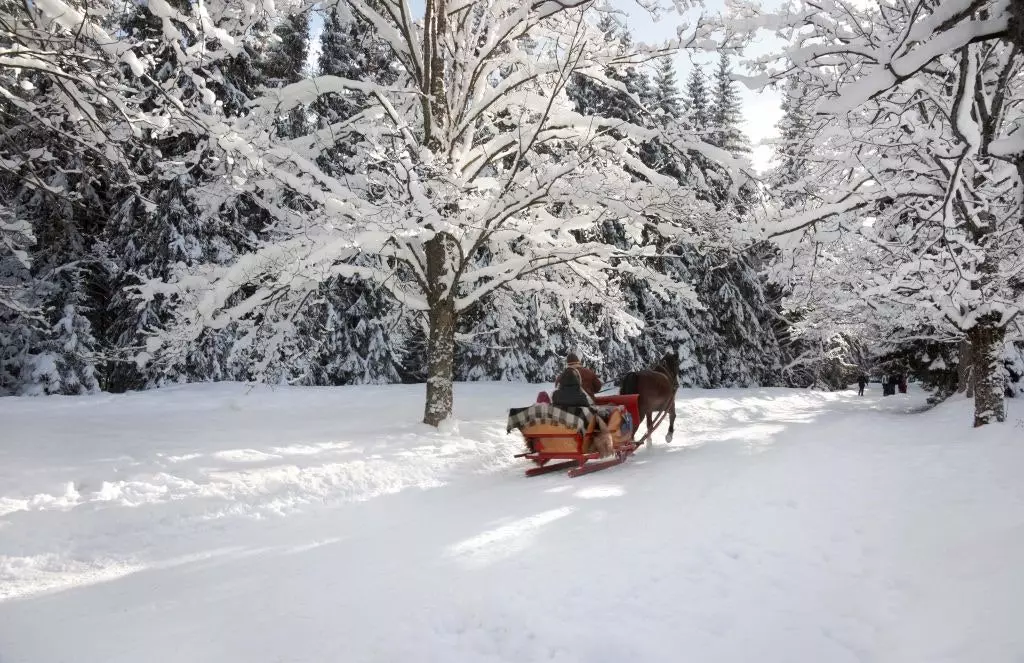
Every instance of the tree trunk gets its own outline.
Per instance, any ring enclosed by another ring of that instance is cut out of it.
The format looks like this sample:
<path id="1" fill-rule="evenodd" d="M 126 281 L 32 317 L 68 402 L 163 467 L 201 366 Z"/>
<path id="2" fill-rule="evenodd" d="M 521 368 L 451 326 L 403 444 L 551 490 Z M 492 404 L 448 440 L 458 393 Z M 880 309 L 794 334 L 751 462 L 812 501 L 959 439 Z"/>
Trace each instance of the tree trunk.
<path id="1" fill-rule="evenodd" d="M 971 346 L 973 382 L 975 387 L 975 405 L 974 426 L 978 427 L 994 422 L 1005 422 L 1005 401 L 1002 366 L 1002 354 L 1005 329 L 998 326 L 999 316 L 994 314 L 981 316 L 977 325 L 970 330 L 968 334 Z"/>
<path id="2" fill-rule="evenodd" d="M 971 351 L 971 342 L 968 338 L 964 338 L 960 343 L 957 374 L 958 372 L 957 392 L 966 394 L 968 398 L 974 398 L 973 365 Z"/>
<path id="3" fill-rule="evenodd" d="M 437 303 L 428 313 L 429 327 L 427 366 L 428 366 L 424 423 L 434 426 L 438 425 L 452 414 L 453 401 L 454 348 L 457 317 L 453 301 L 448 297 Z"/>
<path id="4" fill-rule="evenodd" d="M 448 282 L 452 277 L 449 258 L 450 237 L 444 233 L 439 233 L 425 243 L 425 269 L 428 288 L 427 299 L 429 308 L 428 312 L 427 381 L 424 423 L 435 427 L 452 414 L 453 398 L 454 350 L 457 315 L 452 287 Z"/>

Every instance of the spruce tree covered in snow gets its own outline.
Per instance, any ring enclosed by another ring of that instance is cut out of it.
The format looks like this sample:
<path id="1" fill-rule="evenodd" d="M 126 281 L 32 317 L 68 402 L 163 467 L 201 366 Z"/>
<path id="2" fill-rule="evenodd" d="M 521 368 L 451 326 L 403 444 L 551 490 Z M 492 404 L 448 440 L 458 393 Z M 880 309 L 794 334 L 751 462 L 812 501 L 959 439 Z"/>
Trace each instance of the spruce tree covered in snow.
<path id="1" fill-rule="evenodd" d="M 650 100 L 650 85 L 645 75 L 634 66 L 607 67 L 603 73 L 615 86 L 610 88 L 586 72 L 575 72 L 566 91 L 578 107 L 603 117 L 618 118 L 624 121 L 641 125 L 647 122 L 649 112 L 645 106 Z M 597 23 L 597 29 L 602 38 L 612 45 L 616 52 L 627 53 L 633 41 L 628 29 L 612 14 L 604 14 Z"/>
<path id="2" fill-rule="evenodd" d="M 152 278 L 168 278 L 176 266 L 228 262 L 255 242 L 255 234 L 265 222 L 265 216 L 245 202 L 245 194 L 231 188 L 225 180 L 224 158 L 210 147 L 204 126 L 197 122 L 183 122 L 164 131 L 146 131 L 146 141 L 134 149 L 140 185 L 123 199 L 105 229 L 104 260 L 111 275 L 112 300 L 106 305 L 113 322 L 108 332 L 108 353 L 117 360 L 107 367 L 107 389 L 123 390 L 176 381 L 242 379 L 248 377 L 247 363 L 255 357 L 233 358 L 234 330 L 209 330 L 188 347 L 154 361 L 145 349 L 152 334 L 161 331 L 171 317 L 165 297 L 140 302 L 135 288 Z M 239 51 L 238 62 L 228 60 L 216 84 L 226 91 L 231 112 L 244 112 L 245 99 L 264 83 L 279 85 L 300 75 L 304 62 L 305 40 L 296 29 L 303 15 L 278 27 L 276 35 L 264 35 L 269 47 L 256 56 L 257 66 L 247 71 L 238 65 L 254 53 Z M 156 100 L 170 91 L 189 103 L 204 95 L 194 78 L 181 75 L 189 57 L 176 46 L 161 39 L 167 26 L 164 17 L 146 5 L 137 6 L 126 26 L 128 36 L 143 46 L 137 48 L 152 62 L 154 84 L 145 91 Z M 178 33 L 187 45 L 198 43 L 198 35 L 181 25 Z M 279 131 L 287 133 L 291 124 L 302 121 L 294 115 L 278 121 Z M 185 15 L 191 10 L 188 2 L 176 0 L 169 7 Z"/>
<path id="3" fill-rule="evenodd" d="M 293 83 L 304 76 L 309 50 L 309 13 L 299 12 L 284 17 L 273 31 L 270 45 L 263 56 L 260 66 L 264 84 L 270 87 L 277 88 Z"/>
<path id="4" fill-rule="evenodd" d="M 658 59 L 654 80 L 652 99 L 654 109 L 662 111 L 667 119 L 676 121 L 683 116 L 682 102 L 678 85 L 675 65 L 671 56 L 664 56 Z"/>
<path id="5" fill-rule="evenodd" d="M 694 131 L 710 142 L 715 142 L 712 113 L 713 107 L 709 82 L 700 64 L 694 64 L 687 81 L 687 86 L 683 99 L 683 111 L 682 121 L 692 127 Z M 693 165 L 688 169 L 688 176 L 706 180 L 712 192 L 708 198 L 720 206 L 724 202 L 720 184 L 721 172 L 714 162 L 695 152 L 688 154 L 688 162 Z"/>
<path id="6" fill-rule="evenodd" d="M 684 100 L 684 105 L 687 119 L 697 132 L 703 133 L 708 131 L 712 125 L 712 108 L 708 82 L 707 78 L 702 68 L 698 65 L 694 65 L 688 78 Z"/>
<path id="7" fill-rule="evenodd" d="M 31 224 L 26 220 L 18 218 L 16 211 L 6 204 L 0 202 L 0 394 L 14 390 L 21 381 L 19 376 L 25 363 L 23 354 L 29 351 L 31 344 L 30 340 L 36 329 L 39 314 L 32 290 L 33 280 L 31 270 L 30 250 L 35 241 Z"/>
<path id="8" fill-rule="evenodd" d="M 456 361 L 457 368 L 456 377 L 461 380 L 505 380 L 541 383 L 551 381 L 564 366 L 565 355 L 579 344 L 571 332 L 571 317 L 558 298 L 540 292 L 518 293 L 508 290 L 494 292 L 483 304 L 467 314 L 461 322 Z"/>
<path id="9" fill-rule="evenodd" d="M 732 154 L 737 156 L 747 154 L 751 151 L 749 140 L 745 135 L 740 125 L 742 121 L 742 104 L 736 83 L 732 78 L 729 56 L 723 52 L 720 56 L 713 83 L 710 111 L 710 128 L 713 143 Z"/>
<path id="10" fill-rule="evenodd" d="M 317 296 L 323 303 L 303 315 L 313 326 L 308 333 L 316 338 L 316 350 L 311 354 L 322 373 L 321 384 L 382 383 L 403 381 L 403 370 L 417 323 L 416 314 L 397 305 L 379 285 L 358 278 L 338 276 L 322 284 Z M 325 11 L 317 68 L 319 75 L 390 85 L 396 81 L 395 61 L 386 42 L 380 38 L 368 20 L 339 4 Z M 368 96 L 354 89 L 320 97 L 311 107 L 319 127 L 328 128 L 334 123 L 350 118 L 366 106 Z M 346 168 L 353 153 L 354 145 L 339 142 L 333 149 L 325 150 L 319 157 L 318 165 L 326 173 L 356 175 Z"/>
<path id="11" fill-rule="evenodd" d="M 10 54 L 0 65 L 4 94 L 0 151 L 3 163 L 0 188 L 4 193 L 0 239 L 0 326 L 0 392 L 77 394 L 98 388 L 95 365 L 100 348 L 87 316 L 93 313 L 90 301 L 96 265 L 91 254 L 92 242 L 121 186 L 132 185 L 123 149 L 131 139 L 133 126 L 146 120 L 148 110 L 139 105 L 134 84 L 142 64 L 94 19 L 80 16 L 59 3 L 8 4 L 0 8 L 6 52 Z M 96 16 L 112 9 L 113 3 L 98 3 Z"/>
<path id="12" fill-rule="evenodd" d="M 11 206 L 7 203 L 0 203 L 0 395 L 17 391 L 28 368 L 27 355 L 38 342 L 40 315 L 37 299 L 33 291 L 34 279 L 31 267 L 31 248 L 35 242 L 32 225 L 27 219 L 19 218 L 17 206 Z M 10 178 L 3 178 L 3 200 L 9 201 L 17 189 L 17 181 Z"/>
<path id="13" fill-rule="evenodd" d="M 792 204 L 806 197 L 808 193 L 795 190 L 793 185 L 802 182 L 809 171 L 808 165 L 813 135 L 808 97 L 804 85 L 796 75 L 786 80 L 782 90 L 782 104 L 783 116 L 777 126 L 779 135 L 776 151 L 777 163 L 769 174 L 769 180 L 772 186 L 780 189 L 784 205 Z"/>
<path id="14" fill-rule="evenodd" d="M 614 376 L 655 361 L 666 348 L 675 348 L 681 359 L 681 384 L 704 387 L 773 384 L 780 380 L 782 358 L 773 322 L 776 316 L 755 264 L 728 251 L 729 241 L 724 234 L 708 233 L 703 238 L 704 248 L 681 245 L 649 228 L 640 240 L 665 256 L 652 261 L 651 268 L 677 281 L 694 284 L 697 299 L 652 294 L 643 281 L 626 276 L 617 281 L 622 315 L 605 317 L 600 323 L 604 340 L 600 344 L 606 365 Z M 691 74 L 687 97 L 681 104 L 670 59 L 660 59 L 650 92 L 653 108 L 663 110 L 660 121 L 672 125 L 688 125 L 699 132 L 712 126 L 710 99 L 701 73 Z M 642 154 L 648 166 L 679 180 L 724 181 L 725 170 L 696 151 L 685 155 L 665 150 L 657 139 L 648 144 Z M 734 205 L 724 188 L 706 196 L 727 211 Z M 576 98 L 580 112 L 589 112 L 588 103 L 607 104 L 607 99 L 581 96 Z M 612 228 L 603 240 L 614 243 L 628 240 Z"/>
<path id="15" fill-rule="evenodd" d="M 3 364 L 1 390 L 14 393 L 77 394 L 99 389 L 96 366 L 101 349 L 89 319 L 94 311 L 90 301 L 98 270 L 92 251 L 93 237 L 101 226 L 117 190 L 103 166 L 108 164 L 91 151 L 80 152 L 76 147 L 55 140 L 26 114 L 15 111 L 4 118 L 7 123 L 3 148 L 12 163 L 30 156 L 6 173 L 4 187 L 10 195 L 4 208 L 9 220 L 4 223 L 5 289 L 10 288 L 5 307 L 0 308 L 0 326 L 7 328 Z M 52 92 L 46 78 L 36 76 L 30 88 L 22 87 L 25 102 Z"/>

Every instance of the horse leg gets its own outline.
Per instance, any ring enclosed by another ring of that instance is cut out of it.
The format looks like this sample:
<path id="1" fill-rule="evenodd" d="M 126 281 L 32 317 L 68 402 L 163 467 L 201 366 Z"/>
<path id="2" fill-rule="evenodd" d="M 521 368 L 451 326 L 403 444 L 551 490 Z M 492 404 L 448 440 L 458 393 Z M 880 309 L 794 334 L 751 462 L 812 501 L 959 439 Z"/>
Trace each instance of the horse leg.
<path id="1" fill-rule="evenodd" d="M 646 414 L 646 422 L 647 426 L 646 431 L 647 431 L 646 435 L 645 448 L 650 449 L 652 445 L 652 438 L 653 434 L 652 429 L 652 411 L 648 411 Z"/>
<path id="2" fill-rule="evenodd" d="M 666 438 L 666 443 L 671 443 L 673 438 L 674 428 L 674 423 L 676 416 L 676 409 L 674 395 L 669 404 L 670 409 L 669 412 L 669 429 Z"/>

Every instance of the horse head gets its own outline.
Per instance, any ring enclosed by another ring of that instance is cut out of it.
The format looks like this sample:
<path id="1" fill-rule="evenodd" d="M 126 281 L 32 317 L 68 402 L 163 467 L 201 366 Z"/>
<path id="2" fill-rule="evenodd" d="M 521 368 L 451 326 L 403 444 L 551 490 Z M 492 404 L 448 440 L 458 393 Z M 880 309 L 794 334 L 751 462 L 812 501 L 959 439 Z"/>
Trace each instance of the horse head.
<path id="1" fill-rule="evenodd" d="M 679 355 L 673 350 L 664 355 L 658 365 L 658 369 L 669 377 L 673 385 L 677 384 L 679 371 Z"/>

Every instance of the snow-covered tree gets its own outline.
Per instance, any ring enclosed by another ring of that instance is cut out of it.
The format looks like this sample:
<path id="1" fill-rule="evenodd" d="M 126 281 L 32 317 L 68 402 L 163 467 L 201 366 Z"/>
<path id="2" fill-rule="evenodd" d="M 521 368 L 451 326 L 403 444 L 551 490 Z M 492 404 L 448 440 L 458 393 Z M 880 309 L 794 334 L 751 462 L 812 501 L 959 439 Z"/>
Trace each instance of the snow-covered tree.
<path id="1" fill-rule="evenodd" d="M 742 117 L 742 104 L 736 83 L 733 79 L 729 57 L 724 51 L 720 56 L 717 70 L 716 68 L 709 115 L 713 143 L 736 156 L 751 153 L 750 144 L 741 127 Z"/>
<path id="2" fill-rule="evenodd" d="M 575 103 L 577 109 L 587 109 L 588 113 L 607 118 L 617 118 L 633 124 L 645 125 L 651 117 L 650 100 L 650 83 L 644 73 L 635 66 L 608 66 L 603 73 L 605 78 L 611 85 L 590 75 L 583 71 L 575 72 L 567 88 L 568 93 Z M 618 18 L 610 14 L 603 14 L 597 24 L 597 29 L 606 41 L 618 53 L 629 53 L 633 40 L 628 28 L 619 22 Z"/>
<path id="3" fill-rule="evenodd" d="M 688 120 L 697 132 L 705 133 L 710 129 L 712 120 L 711 113 L 712 109 L 707 80 L 702 68 L 695 63 L 688 78 L 684 102 Z"/>
<path id="4" fill-rule="evenodd" d="M 681 97 L 678 85 L 674 60 L 669 56 L 663 56 L 658 60 L 654 80 L 654 85 L 652 93 L 652 100 L 655 109 L 661 111 L 667 119 L 675 121 L 682 117 L 683 111 Z"/>
<path id="5" fill-rule="evenodd" d="M 783 116 L 777 126 L 779 134 L 775 152 L 777 163 L 769 174 L 769 182 L 780 191 L 784 204 L 792 204 L 805 198 L 809 194 L 805 192 L 789 190 L 791 186 L 798 182 L 805 182 L 813 136 L 808 99 L 803 85 L 797 75 L 786 80 L 782 88 L 782 104 Z"/>
<path id="6" fill-rule="evenodd" d="M 437 424 L 451 414 L 456 329 L 459 316 L 497 289 L 561 290 L 533 276 L 544 269 L 569 268 L 601 289 L 610 268 L 647 274 L 650 289 L 670 291 L 678 285 L 645 270 L 632 253 L 575 235 L 611 217 L 631 228 L 656 223 L 668 235 L 715 214 L 693 214 L 700 205 L 692 191 L 646 167 L 636 155 L 637 145 L 657 137 L 679 150 L 699 150 L 714 159 L 731 162 L 727 154 L 703 143 L 680 127 L 671 132 L 573 111 L 565 86 L 579 73 L 616 91 L 623 87 L 605 73 L 610 69 L 637 66 L 662 52 L 633 49 L 624 53 L 587 20 L 586 3 L 547 2 L 525 6 L 500 0 L 457 3 L 428 0 L 421 31 L 405 1 L 385 0 L 373 6 L 360 0 L 348 0 L 348 9 L 373 23 L 401 65 L 402 78 L 388 86 L 324 74 L 268 93 L 244 120 L 214 127 L 220 145 L 242 169 L 235 176 L 274 182 L 305 197 L 310 210 L 299 216 L 266 201 L 276 218 L 275 236 L 227 268 L 212 265 L 181 273 L 169 283 L 150 283 L 149 294 L 162 293 L 178 301 L 178 333 L 163 335 L 165 346 L 191 341 L 207 326 L 270 324 L 302 303 L 305 293 L 337 275 L 377 281 L 407 308 L 424 312 L 428 322 L 426 423 Z M 259 118 L 277 117 L 327 96 L 353 91 L 367 93 L 368 104 L 355 116 L 290 140 L 278 139 Z M 318 157 L 344 140 L 360 146 L 345 168 L 356 176 L 332 175 L 316 164 Z M 493 256 L 486 266 L 477 261 L 482 250 Z M 561 291 L 566 299 L 579 294 Z"/>
<path id="7" fill-rule="evenodd" d="M 46 2 L 6 3 L 0 8 L 0 33 L 6 47 L 0 58 L 0 76 L 5 93 L 0 148 L 7 207 L 19 228 L 28 227 L 36 241 L 24 249 L 19 290 L 20 319 L 1 321 L 17 342 L 4 349 L 3 389 L 24 393 L 77 393 L 102 386 L 115 387 L 107 370 L 118 349 L 111 344 L 123 332 L 123 315 L 132 315 L 133 304 L 118 308 L 126 265 L 121 249 L 130 237 L 111 233 L 124 206 L 152 207 L 151 184 L 157 165 L 172 162 L 176 168 L 202 167 L 176 146 L 183 134 L 202 125 L 201 116 L 214 101 L 209 86 L 220 88 L 224 79 L 218 66 L 242 47 L 245 40 L 223 38 L 229 30 L 241 34 L 261 19 L 262 3 L 237 4 L 217 0 L 198 6 L 185 2 L 140 3 L 132 7 L 106 0 L 86 4 L 55 0 Z"/>
<path id="8" fill-rule="evenodd" d="M 402 366 L 409 353 L 409 344 L 415 335 L 416 316 L 388 299 L 380 285 L 360 278 L 339 276 L 324 284 L 319 292 L 324 304 L 299 315 L 313 325 L 313 334 L 318 338 L 317 364 L 323 368 L 322 378 L 327 384 L 376 383 L 401 381 Z M 335 5 L 325 12 L 317 68 L 318 74 L 385 85 L 392 85 L 397 79 L 396 62 L 387 43 L 379 37 L 376 30 L 368 20 L 347 10 L 344 5 Z M 327 95 L 310 106 L 320 128 L 326 128 L 355 115 L 367 105 L 367 93 L 350 89 L 343 94 Z M 324 171 L 335 176 L 356 174 L 347 169 L 357 145 L 340 140 L 335 147 L 320 154 L 318 164 Z"/>
<path id="9" fill-rule="evenodd" d="M 794 195 L 814 190 L 799 209 L 781 209 L 768 217 L 771 235 L 803 232 L 812 245 L 802 250 L 810 273 L 821 268 L 820 249 L 825 244 L 842 247 L 833 251 L 848 273 L 836 279 L 852 301 L 866 302 L 874 311 L 903 317 L 903 329 L 929 325 L 948 335 L 963 335 L 970 345 L 975 387 L 975 425 L 1004 420 L 1002 355 L 1005 334 L 1018 317 L 1022 303 L 1013 283 L 1021 268 L 1022 204 L 1020 119 L 1022 102 L 1020 49 L 1009 40 L 1010 6 L 1004 2 L 980 2 L 938 6 L 925 2 L 867 8 L 839 0 L 777 17 L 787 28 L 781 33 L 795 39 L 784 72 L 798 77 L 815 108 L 808 174 L 785 188 Z"/>

